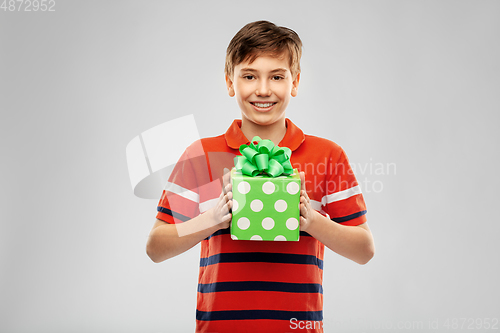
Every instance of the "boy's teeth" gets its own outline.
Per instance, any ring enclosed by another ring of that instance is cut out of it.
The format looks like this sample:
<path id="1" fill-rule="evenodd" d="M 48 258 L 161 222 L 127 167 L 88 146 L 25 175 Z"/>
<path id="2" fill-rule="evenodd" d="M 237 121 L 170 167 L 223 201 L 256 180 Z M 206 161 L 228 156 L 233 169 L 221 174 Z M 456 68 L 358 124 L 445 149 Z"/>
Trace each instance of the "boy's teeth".
<path id="1" fill-rule="evenodd" d="M 254 103 L 255 106 L 262 108 L 266 108 L 271 106 L 275 103 Z"/>

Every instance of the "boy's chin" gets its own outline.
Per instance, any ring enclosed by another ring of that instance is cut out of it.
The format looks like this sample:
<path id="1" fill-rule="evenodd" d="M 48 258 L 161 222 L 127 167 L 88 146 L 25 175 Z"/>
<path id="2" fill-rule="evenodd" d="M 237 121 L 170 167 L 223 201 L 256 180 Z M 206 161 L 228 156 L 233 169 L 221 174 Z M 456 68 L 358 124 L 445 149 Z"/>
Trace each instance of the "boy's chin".
<path id="1" fill-rule="evenodd" d="M 275 124 L 277 122 L 286 120 L 285 119 L 285 114 L 284 112 L 279 114 L 274 113 L 258 113 L 254 112 L 248 113 L 243 113 L 242 111 L 241 115 L 241 119 L 244 121 L 248 121 L 257 125 L 264 126 Z"/>
<path id="2" fill-rule="evenodd" d="M 244 122 L 246 121 L 259 126 L 268 126 L 276 124 L 278 122 L 283 121 L 284 123 L 285 116 L 284 112 L 283 114 L 279 116 L 268 114 L 263 114 L 253 115 L 249 117 L 243 114 L 242 115 L 242 121 Z"/>

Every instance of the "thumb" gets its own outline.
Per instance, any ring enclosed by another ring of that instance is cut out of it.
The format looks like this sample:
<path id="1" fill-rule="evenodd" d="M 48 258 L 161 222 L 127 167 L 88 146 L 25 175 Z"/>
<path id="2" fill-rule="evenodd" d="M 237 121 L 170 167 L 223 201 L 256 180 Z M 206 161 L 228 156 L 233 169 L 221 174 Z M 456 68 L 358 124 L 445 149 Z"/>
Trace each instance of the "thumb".
<path id="1" fill-rule="evenodd" d="M 301 186 L 301 190 L 303 190 L 307 192 L 305 182 L 305 173 L 306 172 L 302 171 L 298 174 L 300 175 Z"/>
<path id="2" fill-rule="evenodd" d="M 226 187 L 230 182 L 230 170 L 228 168 L 224 168 L 223 171 L 223 190 L 224 192 Z"/>

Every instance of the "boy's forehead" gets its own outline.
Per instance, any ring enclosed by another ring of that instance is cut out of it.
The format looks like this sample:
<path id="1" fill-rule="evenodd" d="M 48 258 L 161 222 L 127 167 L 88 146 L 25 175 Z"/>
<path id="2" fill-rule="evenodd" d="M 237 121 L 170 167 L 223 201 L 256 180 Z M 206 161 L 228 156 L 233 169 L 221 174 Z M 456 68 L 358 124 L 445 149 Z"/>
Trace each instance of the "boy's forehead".
<path id="1" fill-rule="evenodd" d="M 251 71 L 290 71 L 290 65 L 288 59 L 285 54 L 273 54 L 267 53 L 265 54 L 257 55 L 254 59 L 248 58 L 239 64 L 235 66 L 235 69 Z"/>

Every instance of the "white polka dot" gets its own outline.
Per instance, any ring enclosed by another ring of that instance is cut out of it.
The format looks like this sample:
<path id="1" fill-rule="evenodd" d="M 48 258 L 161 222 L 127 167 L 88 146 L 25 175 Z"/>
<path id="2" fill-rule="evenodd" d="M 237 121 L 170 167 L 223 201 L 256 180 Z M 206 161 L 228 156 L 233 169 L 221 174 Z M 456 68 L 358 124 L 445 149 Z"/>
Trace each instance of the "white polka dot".
<path id="1" fill-rule="evenodd" d="M 283 235 L 279 235 L 275 237 L 274 240 L 275 241 L 286 241 L 286 239 Z"/>
<path id="2" fill-rule="evenodd" d="M 231 235 L 231 238 L 234 240 L 238 240 L 237 236 L 233 235 Z"/>
<path id="3" fill-rule="evenodd" d="M 262 240 L 262 237 L 258 235 L 254 235 L 249 239 L 252 240 Z"/>
<path id="4" fill-rule="evenodd" d="M 256 199 L 251 202 L 250 206 L 252 210 L 252 211 L 257 212 L 261 211 L 263 207 L 263 204 L 261 200 Z"/>
<path id="5" fill-rule="evenodd" d="M 232 209 L 233 212 L 238 210 L 239 205 L 237 201 L 234 199 L 232 201 L 233 204 Z"/>
<path id="6" fill-rule="evenodd" d="M 246 194 L 250 191 L 251 187 L 249 183 L 245 181 L 243 181 L 238 184 L 238 191 L 242 194 Z"/>
<path id="7" fill-rule="evenodd" d="M 300 189 L 298 183 L 294 182 L 290 182 L 287 186 L 287 192 L 292 195 L 296 194 L 299 190 Z"/>
<path id="8" fill-rule="evenodd" d="M 262 227 L 267 230 L 269 230 L 273 228 L 275 224 L 274 220 L 272 219 L 273 218 L 267 217 L 262 220 Z"/>
<path id="9" fill-rule="evenodd" d="M 250 225 L 250 221 L 249 219 L 245 217 L 241 217 L 237 222 L 238 227 L 243 230 L 244 230 L 248 229 Z"/>
<path id="10" fill-rule="evenodd" d="M 262 189 L 265 194 L 272 194 L 275 190 L 275 184 L 269 181 L 265 183 L 264 183 L 262 187 Z"/>
<path id="11" fill-rule="evenodd" d="M 289 230 L 293 230 L 297 229 L 297 228 L 299 224 L 298 220 L 295 218 L 290 218 L 286 221 L 286 225 Z"/>
<path id="12" fill-rule="evenodd" d="M 275 203 L 274 208 L 275 206 L 276 211 L 280 212 L 284 212 L 287 208 L 287 204 L 285 200 L 277 200 Z"/>

